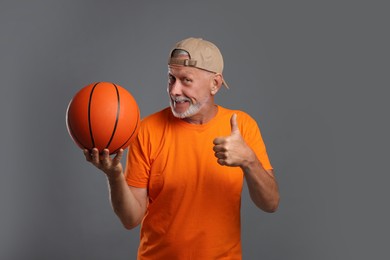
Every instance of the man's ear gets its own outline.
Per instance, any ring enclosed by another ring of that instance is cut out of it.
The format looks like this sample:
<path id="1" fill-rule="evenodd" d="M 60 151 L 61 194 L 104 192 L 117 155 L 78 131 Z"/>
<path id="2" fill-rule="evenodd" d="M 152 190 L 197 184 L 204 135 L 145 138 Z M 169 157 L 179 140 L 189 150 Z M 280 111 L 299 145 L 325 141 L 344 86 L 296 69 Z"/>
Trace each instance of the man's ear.
<path id="1" fill-rule="evenodd" d="M 222 79 L 222 75 L 220 73 L 216 73 L 213 77 L 212 82 L 211 94 L 214 95 L 218 92 L 222 85 L 223 80 Z"/>

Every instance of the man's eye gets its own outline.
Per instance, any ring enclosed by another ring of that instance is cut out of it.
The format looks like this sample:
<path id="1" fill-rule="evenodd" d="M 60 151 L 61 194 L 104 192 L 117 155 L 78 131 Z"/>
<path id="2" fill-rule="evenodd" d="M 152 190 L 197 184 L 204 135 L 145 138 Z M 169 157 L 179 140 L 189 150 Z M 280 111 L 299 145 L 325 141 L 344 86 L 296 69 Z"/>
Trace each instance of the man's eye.
<path id="1" fill-rule="evenodd" d="M 185 78 L 184 81 L 188 83 L 191 82 L 192 82 L 192 80 L 188 78 Z"/>
<path id="2" fill-rule="evenodd" d="M 175 78 L 173 76 L 169 75 L 168 80 L 169 83 L 171 83 L 175 82 Z"/>

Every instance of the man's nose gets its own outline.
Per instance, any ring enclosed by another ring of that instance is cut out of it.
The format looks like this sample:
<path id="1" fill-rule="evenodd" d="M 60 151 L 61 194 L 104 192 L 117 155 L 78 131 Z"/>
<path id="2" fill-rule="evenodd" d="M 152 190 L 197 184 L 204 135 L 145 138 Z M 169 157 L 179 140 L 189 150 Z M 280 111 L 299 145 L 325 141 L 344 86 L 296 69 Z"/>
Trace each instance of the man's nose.
<path id="1" fill-rule="evenodd" d="M 169 94 L 172 96 L 178 96 L 182 95 L 182 87 L 180 81 L 177 80 L 169 86 Z"/>

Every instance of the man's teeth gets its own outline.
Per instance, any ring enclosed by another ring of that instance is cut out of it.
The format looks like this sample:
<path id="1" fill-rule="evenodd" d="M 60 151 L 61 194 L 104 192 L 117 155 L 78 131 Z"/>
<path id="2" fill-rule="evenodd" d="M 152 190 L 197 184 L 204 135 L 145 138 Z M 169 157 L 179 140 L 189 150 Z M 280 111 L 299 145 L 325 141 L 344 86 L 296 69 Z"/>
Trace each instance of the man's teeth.
<path id="1" fill-rule="evenodd" d="M 174 102 L 177 103 L 182 103 L 189 102 L 189 100 L 187 99 L 175 99 Z"/>

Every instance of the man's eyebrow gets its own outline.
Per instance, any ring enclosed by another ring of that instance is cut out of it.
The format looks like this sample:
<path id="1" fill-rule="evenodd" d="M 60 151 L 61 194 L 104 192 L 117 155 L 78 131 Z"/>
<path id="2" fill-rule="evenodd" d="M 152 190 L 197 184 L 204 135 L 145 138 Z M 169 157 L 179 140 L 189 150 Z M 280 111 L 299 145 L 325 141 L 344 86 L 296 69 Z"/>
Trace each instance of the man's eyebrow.
<path id="1" fill-rule="evenodd" d="M 191 73 L 190 71 L 184 71 L 178 72 L 175 74 L 173 74 L 169 69 L 168 74 L 176 77 L 180 77 L 193 76 L 194 74 L 195 73 Z"/>

